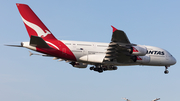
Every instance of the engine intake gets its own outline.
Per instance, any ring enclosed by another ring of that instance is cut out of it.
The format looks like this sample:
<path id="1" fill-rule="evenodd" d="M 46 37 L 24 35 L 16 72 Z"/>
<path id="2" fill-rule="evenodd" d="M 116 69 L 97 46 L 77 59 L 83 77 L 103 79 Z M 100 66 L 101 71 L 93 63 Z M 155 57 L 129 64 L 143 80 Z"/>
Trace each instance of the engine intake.
<path id="1" fill-rule="evenodd" d="M 147 51 L 147 48 L 145 46 L 141 46 L 140 45 L 136 46 L 131 47 L 133 48 L 132 55 L 141 56 L 142 56 L 146 55 Z"/>

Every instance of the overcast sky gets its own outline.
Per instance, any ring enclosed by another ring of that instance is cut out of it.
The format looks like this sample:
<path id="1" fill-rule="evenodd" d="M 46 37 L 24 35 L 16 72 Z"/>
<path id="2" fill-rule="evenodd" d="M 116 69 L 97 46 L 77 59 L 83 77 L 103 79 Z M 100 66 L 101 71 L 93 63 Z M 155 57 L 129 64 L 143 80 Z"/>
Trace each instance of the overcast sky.
<path id="1" fill-rule="evenodd" d="M 180 99 L 180 72 L 180 66 L 178 62 L 180 56 L 179 52 L 180 48 L 180 1 L 178 0 L 129 0 L 1 0 L 0 3 L 0 80 L 0 100 L 3 101 L 125 101 L 121 98 L 125 97 L 128 98 L 132 101 L 151 101 L 152 99 L 160 97 L 162 101 L 176 101 Z M 59 62 L 50 57 L 34 56 L 29 56 L 29 49 L 21 48 L 7 47 L 3 44 L 18 44 L 23 41 L 29 41 L 28 35 L 16 6 L 16 3 L 23 3 L 28 4 L 45 24 L 58 39 L 63 40 L 88 41 L 97 42 L 104 42 L 109 43 L 112 35 L 112 29 L 110 26 L 112 25 L 119 29 L 123 30 L 127 35 L 131 43 L 156 46 L 167 50 L 177 59 L 177 64 L 169 68 L 169 75 L 164 74 L 165 67 L 137 66 L 119 66 L 117 71 L 108 71 L 101 74 L 93 71 L 90 71 L 89 68 L 83 69 L 74 68 L 69 64 L 65 62 Z"/>

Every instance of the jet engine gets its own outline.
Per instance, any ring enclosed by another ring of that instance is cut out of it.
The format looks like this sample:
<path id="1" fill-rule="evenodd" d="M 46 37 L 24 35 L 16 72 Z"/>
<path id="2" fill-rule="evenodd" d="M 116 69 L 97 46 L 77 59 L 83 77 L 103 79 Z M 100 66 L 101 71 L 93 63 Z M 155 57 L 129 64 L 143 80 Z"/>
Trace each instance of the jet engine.
<path id="1" fill-rule="evenodd" d="M 150 57 L 148 56 L 137 56 L 137 58 L 136 62 L 144 64 L 142 63 L 149 63 L 150 61 Z"/>
<path id="2" fill-rule="evenodd" d="M 70 63 L 73 67 L 80 68 L 86 68 L 87 66 L 87 64 L 76 62 L 72 62 Z"/>
<path id="3" fill-rule="evenodd" d="M 142 56 L 146 55 L 147 51 L 147 48 L 144 46 L 137 45 L 139 46 L 134 46 L 132 47 L 133 51 L 132 50 L 132 55 L 141 56 Z"/>

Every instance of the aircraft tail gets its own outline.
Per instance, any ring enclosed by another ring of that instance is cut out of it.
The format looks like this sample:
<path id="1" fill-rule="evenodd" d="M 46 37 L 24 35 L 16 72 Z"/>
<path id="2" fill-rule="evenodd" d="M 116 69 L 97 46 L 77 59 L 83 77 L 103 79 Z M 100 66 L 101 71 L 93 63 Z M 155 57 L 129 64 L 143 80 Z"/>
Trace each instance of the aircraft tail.
<path id="1" fill-rule="evenodd" d="M 16 4 L 21 16 L 26 28 L 30 38 L 32 37 L 30 36 L 37 36 L 43 38 L 45 40 L 57 40 L 54 36 L 50 31 L 43 23 L 38 17 L 32 10 L 29 6 L 25 4 L 20 4 L 18 3 Z"/>

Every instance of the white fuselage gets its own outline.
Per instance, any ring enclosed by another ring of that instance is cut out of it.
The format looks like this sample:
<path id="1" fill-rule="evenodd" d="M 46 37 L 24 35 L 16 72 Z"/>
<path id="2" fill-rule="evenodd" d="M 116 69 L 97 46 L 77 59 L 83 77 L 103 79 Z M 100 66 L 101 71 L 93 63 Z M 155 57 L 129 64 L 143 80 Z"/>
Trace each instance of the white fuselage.
<path id="1" fill-rule="evenodd" d="M 96 58 L 94 62 L 104 63 L 103 62 L 103 58 L 105 57 L 107 49 L 109 45 L 109 43 L 92 42 L 74 41 L 61 40 L 73 53 L 75 56 L 78 62 L 86 62 L 91 64 L 93 60 L 92 61 L 88 61 L 88 57 L 92 57 L 96 55 L 97 56 L 98 54 L 99 60 L 95 57 Z M 119 65 L 143 65 L 160 66 L 169 66 L 175 64 L 176 62 L 175 58 L 167 51 L 163 49 L 157 47 L 151 46 L 146 46 L 144 45 L 147 49 L 148 50 L 146 55 L 144 56 L 140 56 L 143 60 L 143 61 L 132 63 L 119 63 L 115 61 L 114 61 L 109 64 Z M 84 55 L 87 59 L 87 61 L 84 61 L 81 59 Z M 149 58 L 144 58 L 144 57 L 148 57 Z M 106 64 L 105 62 L 104 64 Z M 108 64 L 110 63 L 106 63 Z"/>

